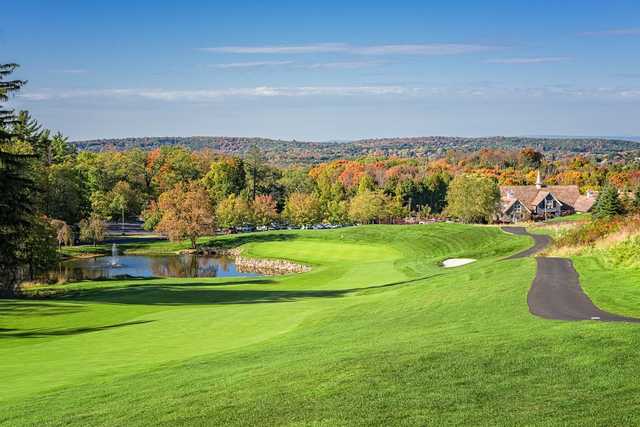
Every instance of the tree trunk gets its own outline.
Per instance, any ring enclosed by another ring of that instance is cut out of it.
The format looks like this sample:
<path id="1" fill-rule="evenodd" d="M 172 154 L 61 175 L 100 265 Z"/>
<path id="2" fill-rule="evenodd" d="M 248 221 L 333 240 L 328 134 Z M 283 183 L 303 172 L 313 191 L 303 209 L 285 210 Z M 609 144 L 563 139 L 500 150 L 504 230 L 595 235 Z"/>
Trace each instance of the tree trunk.
<path id="1" fill-rule="evenodd" d="M 191 247 L 192 249 L 196 249 L 197 245 L 196 247 L 196 242 L 197 238 L 195 237 L 190 237 L 191 243 Z"/>

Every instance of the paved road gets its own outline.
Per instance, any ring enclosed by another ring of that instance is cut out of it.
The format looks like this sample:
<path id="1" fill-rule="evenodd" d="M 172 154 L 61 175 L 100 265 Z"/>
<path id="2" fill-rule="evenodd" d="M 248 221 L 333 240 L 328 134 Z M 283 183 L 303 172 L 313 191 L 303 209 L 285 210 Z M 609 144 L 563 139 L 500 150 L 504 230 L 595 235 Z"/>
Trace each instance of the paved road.
<path id="1" fill-rule="evenodd" d="M 528 305 L 531 313 L 543 318 L 561 320 L 592 320 L 609 321 L 640 322 L 640 319 L 630 318 L 609 313 L 598 308 L 593 303 L 580 287 L 578 274 L 573 266 L 571 260 L 564 258 L 538 257 L 536 275 L 528 294 Z M 507 259 L 520 258 L 536 254 L 550 244 L 551 240 L 548 236 L 529 234 L 524 227 L 502 227 L 504 231 L 514 234 L 531 236 L 535 242 L 534 247 L 511 256 Z"/>
<path id="2" fill-rule="evenodd" d="M 502 227 L 502 230 L 513 234 L 531 236 L 534 240 L 534 246 L 524 251 L 514 254 L 506 259 L 513 259 L 527 257 L 531 256 L 545 249 L 551 242 L 551 238 L 546 235 L 536 235 L 528 233 L 524 227 Z"/>

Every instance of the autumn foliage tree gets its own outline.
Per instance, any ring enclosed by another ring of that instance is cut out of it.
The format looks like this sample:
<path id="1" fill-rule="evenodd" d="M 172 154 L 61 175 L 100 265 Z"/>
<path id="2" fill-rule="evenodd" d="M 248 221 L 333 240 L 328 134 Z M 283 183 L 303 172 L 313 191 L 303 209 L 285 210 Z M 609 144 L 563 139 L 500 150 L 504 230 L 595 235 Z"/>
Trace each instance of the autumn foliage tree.
<path id="1" fill-rule="evenodd" d="M 230 194 L 220 202 L 216 208 L 216 215 L 218 223 L 221 227 L 229 228 L 243 226 L 251 221 L 252 214 L 249 202 L 244 198 L 234 194 Z"/>
<path id="2" fill-rule="evenodd" d="M 159 198 L 158 205 L 162 215 L 160 222 L 156 225 L 156 230 L 168 236 L 171 241 L 177 241 L 185 239 L 189 239 L 192 248 L 196 249 L 197 237 L 215 232 L 215 222 L 206 189 L 199 182 L 192 182 L 187 184 L 179 183 L 172 189 L 161 194 Z"/>
<path id="3" fill-rule="evenodd" d="M 271 195 L 258 195 L 251 205 L 252 217 L 253 223 L 257 226 L 265 226 L 270 224 L 275 221 L 278 217 L 275 201 Z"/>
<path id="4" fill-rule="evenodd" d="M 287 199 L 283 215 L 293 225 L 301 226 L 310 225 L 318 223 L 322 220 L 323 216 L 322 204 L 318 196 L 314 193 L 309 194 L 301 193 L 292 193 Z"/>

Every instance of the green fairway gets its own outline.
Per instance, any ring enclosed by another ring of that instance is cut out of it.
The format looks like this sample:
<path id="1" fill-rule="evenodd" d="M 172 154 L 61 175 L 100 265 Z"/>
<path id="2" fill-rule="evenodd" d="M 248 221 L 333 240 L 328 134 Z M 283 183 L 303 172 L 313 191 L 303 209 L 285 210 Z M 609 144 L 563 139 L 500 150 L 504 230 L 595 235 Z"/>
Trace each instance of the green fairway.
<path id="1" fill-rule="evenodd" d="M 246 279 L 163 279 L 87 282 L 64 286 L 67 292 L 45 300 L 0 300 L 0 423 L 7 425 L 316 425 L 627 425 L 640 423 L 640 416 L 634 409 L 639 400 L 640 330 L 637 325 L 543 320 L 529 315 L 525 296 L 536 271 L 534 259 L 499 260 L 532 244 L 529 238 L 506 234 L 498 228 L 447 224 L 411 226 L 366 226 L 333 230 L 271 232 L 218 238 L 226 248 L 242 243 L 245 255 L 301 261 L 314 267 L 310 273 Z M 479 261 L 459 268 L 443 269 L 438 263 L 449 258 L 474 258 Z M 625 314 L 640 315 L 640 298 L 626 302 Z M 580 275 L 599 274 L 593 264 L 576 262 Z M 620 284 L 611 291 L 623 298 L 628 288 Z M 178 249 L 179 245 L 155 242 L 155 248 Z"/>

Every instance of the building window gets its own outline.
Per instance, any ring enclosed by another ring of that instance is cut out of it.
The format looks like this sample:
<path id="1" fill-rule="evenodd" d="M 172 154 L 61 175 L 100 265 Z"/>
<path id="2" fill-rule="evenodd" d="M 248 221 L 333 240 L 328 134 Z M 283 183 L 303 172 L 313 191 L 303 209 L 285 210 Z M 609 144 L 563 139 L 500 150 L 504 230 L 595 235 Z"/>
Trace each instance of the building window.
<path id="1" fill-rule="evenodd" d="M 545 209 L 548 210 L 554 210 L 555 208 L 555 204 L 554 200 L 550 199 L 552 200 L 546 200 Z"/>

